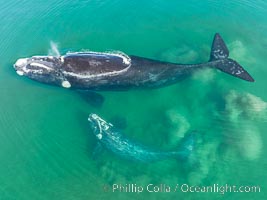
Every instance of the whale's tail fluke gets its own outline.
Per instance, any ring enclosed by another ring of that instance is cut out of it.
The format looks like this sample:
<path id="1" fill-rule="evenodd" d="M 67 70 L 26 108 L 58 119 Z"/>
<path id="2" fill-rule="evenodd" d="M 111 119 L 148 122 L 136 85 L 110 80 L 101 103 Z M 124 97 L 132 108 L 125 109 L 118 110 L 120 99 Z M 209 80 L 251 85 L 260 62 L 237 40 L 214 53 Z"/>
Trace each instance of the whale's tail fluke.
<path id="1" fill-rule="evenodd" d="M 220 35 L 216 33 L 212 44 L 210 56 L 210 60 L 209 60 L 212 64 L 212 66 L 222 71 L 231 75 L 250 82 L 254 82 L 254 80 L 246 70 L 240 65 L 235 61 L 232 59 L 228 58 L 229 54 L 229 51 L 223 40 Z"/>

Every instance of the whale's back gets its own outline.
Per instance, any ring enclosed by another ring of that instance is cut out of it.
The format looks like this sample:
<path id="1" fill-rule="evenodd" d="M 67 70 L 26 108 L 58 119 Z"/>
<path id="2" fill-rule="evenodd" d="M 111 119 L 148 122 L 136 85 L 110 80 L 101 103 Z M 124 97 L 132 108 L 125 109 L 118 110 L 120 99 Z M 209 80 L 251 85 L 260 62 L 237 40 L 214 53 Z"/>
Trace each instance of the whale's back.
<path id="1" fill-rule="evenodd" d="M 124 58 L 122 55 L 103 53 L 72 53 L 65 56 L 64 57 L 64 62 L 63 66 L 65 71 L 68 72 L 78 73 L 85 74 L 90 73 L 91 75 L 104 73 L 120 71 L 128 67 L 129 63 L 125 62 Z"/>

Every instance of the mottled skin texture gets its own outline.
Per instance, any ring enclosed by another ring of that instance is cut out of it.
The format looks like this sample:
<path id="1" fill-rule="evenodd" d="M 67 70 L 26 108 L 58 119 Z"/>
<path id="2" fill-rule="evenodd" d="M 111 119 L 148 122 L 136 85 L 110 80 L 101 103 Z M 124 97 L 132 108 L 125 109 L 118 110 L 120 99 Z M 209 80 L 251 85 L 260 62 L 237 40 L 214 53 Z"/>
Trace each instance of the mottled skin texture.
<path id="1" fill-rule="evenodd" d="M 150 162 L 155 161 L 172 158 L 179 159 L 184 159 L 188 157 L 193 150 L 194 142 L 194 133 L 188 135 L 184 140 L 177 151 L 171 151 L 167 152 L 154 150 L 139 143 L 133 141 L 124 136 L 111 124 L 102 119 L 95 114 L 91 114 L 88 119 L 93 130 L 93 132 L 96 137 L 99 146 L 96 148 L 103 148 L 111 152 L 124 159 L 145 162 Z"/>

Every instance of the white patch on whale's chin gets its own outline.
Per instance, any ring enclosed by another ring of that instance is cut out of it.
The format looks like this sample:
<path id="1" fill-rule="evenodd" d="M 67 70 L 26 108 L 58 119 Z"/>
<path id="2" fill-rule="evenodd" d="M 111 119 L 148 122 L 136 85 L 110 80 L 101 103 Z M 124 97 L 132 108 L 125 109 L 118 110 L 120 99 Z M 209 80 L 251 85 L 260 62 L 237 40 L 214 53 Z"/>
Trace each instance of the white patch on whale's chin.
<path id="1" fill-rule="evenodd" d="M 102 134 L 97 134 L 96 136 L 100 141 L 102 138 Z"/>
<path id="2" fill-rule="evenodd" d="M 18 71 L 20 70 L 16 71 L 16 72 L 19 76 L 23 76 L 24 74 L 24 72 L 22 71 Z"/>
<path id="3" fill-rule="evenodd" d="M 62 87 L 66 88 L 70 88 L 71 86 L 70 82 L 65 80 L 66 81 L 64 81 L 61 83 Z"/>

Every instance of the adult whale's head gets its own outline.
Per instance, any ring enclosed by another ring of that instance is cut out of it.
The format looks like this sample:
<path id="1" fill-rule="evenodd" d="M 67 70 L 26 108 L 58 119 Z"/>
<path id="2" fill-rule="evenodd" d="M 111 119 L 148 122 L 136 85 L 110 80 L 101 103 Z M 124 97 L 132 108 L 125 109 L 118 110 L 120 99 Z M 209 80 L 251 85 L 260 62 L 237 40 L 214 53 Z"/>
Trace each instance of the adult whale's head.
<path id="1" fill-rule="evenodd" d="M 114 126 L 112 124 L 107 122 L 101 118 L 96 114 L 93 113 L 89 115 L 88 120 L 90 123 L 91 128 L 92 128 L 94 134 L 98 140 L 101 140 L 102 138 L 108 134 L 110 134 L 106 131 L 108 130 L 112 127 Z"/>
<path id="2" fill-rule="evenodd" d="M 26 58 L 22 58 L 18 59 L 14 65 L 14 67 L 18 75 L 23 76 L 23 75 L 31 79 L 41 82 L 54 85 L 62 86 L 67 88 L 71 86 L 70 85 L 64 78 L 60 69 L 62 65 L 63 61 L 63 57 L 45 56 L 32 56 L 34 57 Z"/>
<path id="3" fill-rule="evenodd" d="M 22 76 L 23 75 L 29 78 L 43 83 L 60 86 L 67 88 L 80 89 L 88 89 L 88 87 L 91 87 L 91 83 L 95 81 L 95 85 L 97 86 L 102 83 L 97 81 L 101 79 L 105 82 L 107 77 L 111 77 L 116 76 L 126 71 L 130 68 L 131 64 L 131 59 L 127 56 L 123 54 L 119 53 L 109 53 L 87 52 L 75 52 L 73 53 L 68 53 L 65 55 L 54 57 L 56 56 L 35 56 L 28 58 L 24 58 L 18 59 L 14 65 L 14 67 L 17 73 Z"/>

